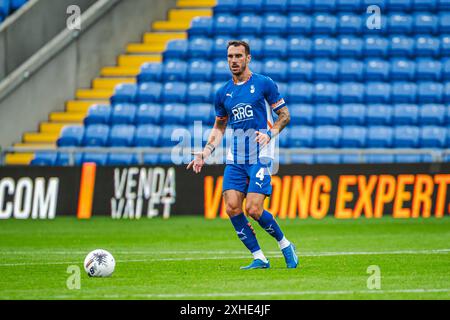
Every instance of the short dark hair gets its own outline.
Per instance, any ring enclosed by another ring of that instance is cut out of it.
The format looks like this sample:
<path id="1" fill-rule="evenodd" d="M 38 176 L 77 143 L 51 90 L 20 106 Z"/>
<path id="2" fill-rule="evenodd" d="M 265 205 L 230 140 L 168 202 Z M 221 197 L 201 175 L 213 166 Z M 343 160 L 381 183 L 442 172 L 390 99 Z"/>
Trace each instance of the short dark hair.
<path id="1" fill-rule="evenodd" d="M 244 41 L 238 40 L 232 40 L 228 42 L 227 51 L 229 47 L 233 46 L 237 47 L 240 46 L 244 46 L 246 55 L 249 55 L 250 53 L 250 47 L 248 43 Z"/>

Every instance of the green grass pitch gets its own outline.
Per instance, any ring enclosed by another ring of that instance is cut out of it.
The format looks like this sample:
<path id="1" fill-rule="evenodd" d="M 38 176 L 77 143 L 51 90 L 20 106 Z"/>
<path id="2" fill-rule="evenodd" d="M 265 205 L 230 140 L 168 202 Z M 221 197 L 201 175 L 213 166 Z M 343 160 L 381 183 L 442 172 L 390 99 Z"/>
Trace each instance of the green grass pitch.
<path id="1" fill-rule="evenodd" d="M 200 217 L 173 217 L 167 220 L 155 219 L 132 221 L 98 217 L 83 222 L 72 218 L 60 217 L 52 221 L 24 221 L 12 220 L 0 221 L 0 299 L 168 299 L 172 300 L 237 299 L 427 299 L 450 299 L 450 218 L 398 220 L 387 217 L 379 219 L 338 220 L 331 218 L 320 220 L 279 220 L 280 224 L 287 237 L 297 245 L 300 262 L 299 269 L 286 269 L 283 258 L 274 239 L 253 222 L 261 247 L 271 262 L 272 269 L 243 271 L 238 267 L 248 264 L 252 258 L 237 237 L 229 221 L 223 220 L 208 221 Z M 89 278 L 82 267 L 85 254 L 96 248 L 108 249 L 116 259 L 116 270 L 111 278 Z M 80 289 L 69 290 L 67 280 L 72 275 L 66 271 L 72 264 L 81 268 Z M 367 271 L 370 265 L 379 267 L 381 289 L 370 289 L 367 285 L 369 277 L 374 276 Z"/>

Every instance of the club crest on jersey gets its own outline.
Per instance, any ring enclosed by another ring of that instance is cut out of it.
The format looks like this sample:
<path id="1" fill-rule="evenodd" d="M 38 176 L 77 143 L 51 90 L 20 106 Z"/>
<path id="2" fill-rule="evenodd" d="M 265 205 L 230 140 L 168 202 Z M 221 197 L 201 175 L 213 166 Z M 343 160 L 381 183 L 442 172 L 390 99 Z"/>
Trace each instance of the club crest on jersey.
<path id="1" fill-rule="evenodd" d="M 250 91 L 253 95 L 255 92 L 255 86 L 253 85 L 251 85 L 250 90 Z"/>
<path id="2" fill-rule="evenodd" d="M 234 122 L 246 121 L 247 120 L 253 119 L 253 110 L 251 104 L 241 103 L 233 107 L 231 110 L 233 117 Z"/>

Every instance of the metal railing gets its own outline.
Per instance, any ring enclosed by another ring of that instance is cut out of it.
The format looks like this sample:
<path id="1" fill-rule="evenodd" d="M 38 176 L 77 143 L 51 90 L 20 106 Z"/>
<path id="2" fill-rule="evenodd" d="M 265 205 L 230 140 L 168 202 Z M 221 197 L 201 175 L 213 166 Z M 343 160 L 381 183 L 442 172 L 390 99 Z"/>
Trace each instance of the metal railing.
<path id="1" fill-rule="evenodd" d="M 172 154 L 174 164 L 180 164 L 185 163 L 186 158 L 190 156 L 192 150 L 201 151 L 189 148 L 172 147 L 160 148 L 101 147 L 75 148 L 40 149 L 36 148 L 31 148 L 11 147 L 0 150 L 0 165 L 5 164 L 5 156 L 9 153 L 28 153 L 51 152 L 58 152 L 67 154 L 69 159 L 69 165 L 74 165 L 76 162 L 76 154 L 85 153 L 91 153 L 108 154 L 112 153 L 119 154 L 136 154 L 139 164 L 144 164 L 144 155 L 153 154 Z M 430 155 L 433 162 L 442 162 L 446 161 L 446 157 L 450 155 L 450 149 L 386 149 L 382 148 L 372 149 L 356 149 L 350 148 L 344 149 L 322 148 L 311 149 L 309 148 L 279 148 L 275 158 L 285 157 L 283 162 L 287 164 L 292 163 L 292 155 L 354 155 L 358 156 L 359 163 L 367 163 L 365 156 L 370 155 L 384 154 L 393 155 Z M 225 163 L 227 150 L 221 148 L 216 150 L 213 157 L 211 158 L 210 163 Z"/>

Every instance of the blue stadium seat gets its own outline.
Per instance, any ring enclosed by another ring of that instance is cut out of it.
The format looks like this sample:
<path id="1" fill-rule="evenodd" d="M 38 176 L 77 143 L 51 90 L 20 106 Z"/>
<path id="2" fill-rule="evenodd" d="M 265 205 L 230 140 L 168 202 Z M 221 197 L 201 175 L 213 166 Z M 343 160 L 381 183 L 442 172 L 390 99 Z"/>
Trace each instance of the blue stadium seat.
<path id="1" fill-rule="evenodd" d="M 341 162 L 341 155 L 337 154 L 316 154 L 314 157 L 314 162 L 317 164 L 340 164 Z"/>
<path id="2" fill-rule="evenodd" d="M 305 82 L 293 82 L 289 84 L 288 89 L 288 99 L 289 103 L 308 103 L 312 102 L 312 100 L 314 92 L 314 88 L 313 84 Z"/>
<path id="3" fill-rule="evenodd" d="M 189 45 L 189 41 L 184 39 L 178 39 L 176 40 L 172 40 L 167 43 L 166 48 L 163 54 L 164 60 L 173 59 L 183 59 L 187 58 L 188 54 Z M 204 33 L 201 34 L 204 36 Z"/>
<path id="4" fill-rule="evenodd" d="M 213 8 L 214 12 L 214 14 L 221 13 L 227 13 L 234 12 L 237 10 L 238 6 L 238 0 L 217 0 L 216 6 Z"/>
<path id="5" fill-rule="evenodd" d="M 365 92 L 365 88 L 363 84 L 362 83 L 354 82 L 343 82 L 340 84 L 339 93 L 339 99 L 341 103 L 360 103 L 364 102 Z"/>
<path id="6" fill-rule="evenodd" d="M 414 125 L 418 123 L 419 115 L 419 109 L 417 105 L 413 104 L 395 104 L 394 107 L 393 123 L 397 125 Z"/>
<path id="7" fill-rule="evenodd" d="M 340 146 L 340 142 L 342 133 L 341 127 L 335 126 L 319 126 L 315 128 L 314 135 L 315 147 L 320 148 L 335 148 Z"/>
<path id="8" fill-rule="evenodd" d="M 450 125 L 450 105 L 447 105 L 446 118 L 446 122 L 447 126 Z"/>
<path id="9" fill-rule="evenodd" d="M 287 27 L 286 31 L 288 35 L 309 35 L 312 33 L 313 21 L 311 17 L 311 16 L 305 14 L 297 13 L 292 13 L 288 15 L 288 18 Z"/>
<path id="10" fill-rule="evenodd" d="M 341 147 L 344 148 L 364 148 L 366 144 L 366 140 L 367 130 L 365 127 L 359 126 L 345 126 L 342 128 Z"/>
<path id="11" fill-rule="evenodd" d="M 288 12 L 307 12 L 312 11 L 313 7 L 312 6 L 312 1 L 314 0 L 288 0 L 287 9 Z"/>
<path id="12" fill-rule="evenodd" d="M 295 125 L 290 127 L 288 134 L 288 143 L 289 147 L 294 148 L 310 148 L 314 146 L 314 128 L 309 126 L 303 126 Z"/>
<path id="13" fill-rule="evenodd" d="M 136 84 L 132 84 L 122 83 L 123 84 L 119 84 L 115 87 L 114 92 L 110 100 L 111 100 L 111 104 L 114 105 L 120 103 L 133 103 L 136 101 L 137 91 L 138 93 L 138 88 Z"/>
<path id="14" fill-rule="evenodd" d="M 287 49 L 288 53 L 288 57 L 293 58 L 299 58 L 310 57 L 312 54 L 312 48 L 313 44 L 311 39 L 309 38 L 297 37 L 293 37 L 288 40 L 288 47 Z"/>
<path id="15" fill-rule="evenodd" d="M 338 53 L 340 57 L 358 58 L 362 56 L 363 49 L 364 43 L 362 39 L 357 37 L 351 36 L 344 36 L 339 38 L 339 48 Z"/>
<path id="16" fill-rule="evenodd" d="M 272 35 L 281 36 L 287 33 L 288 20 L 286 16 L 274 13 L 270 13 L 272 14 L 268 14 L 263 17 L 263 31 L 264 35 Z"/>
<path id="17" fill-rule="evenodd" d="M 374 164 L 382 164 L 393 163 L 395 160 L 395 158 L 393 154 L 368 154 L 367 153 L 366 158 L 367 163 Z"/>
<path id="18" fill-rule="evenodd" d="M 339 61 L 339 79 L 342 81 L 361 81 L 363 78 L 363 69 L 364 65 L 361 61 L 352 59 L 343 59 Z"/>
<path id="19" fill-rule="evenodd" d="M 365 62 L 365 79 L 371 81 L 387 81 L 389 77 L 390 67 L 389 63 L 387 61 L 380 59 L 367 59 Z"/>
<path id="20" fill-rule="evenodd" d="M 95 124 L 108 124 L 110 120 L 111 112 L 112 108 L 108 105 L 102 105 L 96 104 L 91 106 L 90 106 L 87 114 L 84 120 L 84 124 L 86 125 Z"/>
<path id="21" fill-rule="evenodd" d="M 111 121 L 110 119 L 111 124 L 115 125 L 116 124 L 132 124 L 134 123 L 136 119 L 137 107 L 133 104 L 118 104 L 112 108 L 111 117 Z"/>
<path id="22" fill-rule="evenodd" d="M 215 15 L 214 20 L 214 30 L 213 30 L 215 35 L 224 35 L 233 36 L 237 34 L 238 28 L 238 24 L 239 22 L 237 17 L 233 15 L 227 14 L 218 14 L 220 15 Z"/>
<path id="23" fill-rule="evenodd" d="M 288 66 L 286 62 L 281 60 L 275 59 L 267 59 L 269 60 L 265 60 L 263 67 L 263 74 L 270 77 L 275 81 L 282 81 L 282 82 L 286 81 L 287 77 Z"/>
<path id="24" fill-rule="evenodd" d="M 156 125 L 148 124 L 138 125 L 136 129 L 135 144 L 136 147 L 155 147 L 159 146 L 161 133 L 161 127 L 160 127 Z"/>
<path id="25" fill-rule="evenodd" d="M 313 74 L 313 78 L 317 81 L 336 81 L 337 79 L 339 65 L 336 61 L 327 59 L 316 59 L 314 62 Z"/>
<path id="26" fill-rule="evenodd" d="M 160 123 L 162 112 L 162 108 L 161 106 L 157 104 L 153 104 L 149 103 L 150 104 L 142 104 L 138 106 L 136 117 L 136 122 L 138 125 L 143 124 L 156 124 Z"/>
<path id="27" fill-rule="evenodd" d="M 443 57 L 448 57 L 450 54 L 450 36 L 448 35 L 442 35 L 440 39 L 441 46 L 440 49 L 440 55 Z"/>
<path id="28" fill-rule="evenodd" d="M 287 10 L 287 6 L 288 0 L 264 0 L 263 3 L 263 11 L 266 12 L 279 12 L 283 13 Z"/>
<path id="29" fill-rule="evenodd" d="M 85 127 L 77 125 L 75 126 L 64 126 L 58 139 L 57 142 L 58 147 L 74 147 L 81 146 L 83 140 Z"/>
<path id="30" fill-rule="evenodd" d="M 370 104 L 367 106 L 366 115 L 366 120 L 367 124 L 371 126 L 382 125 L 390 125 L 392 120 L 393 114 L 393 109 L 391 105 L 381 104 Z"/>
<path id="31" fill-rule="evenodd" d="M 414 14 L 414 32 L 417 34 L 434 34 L 438 32 L 438 21 L 437 16 L 430 13 L 425 12 L 421 12 L 419 11 L 418 13 Z"/>
<path id="32" fill-rule="evenodd" d="M 325 57 L 327 58 L 336 57 L 338 52 L 338 42 L 335 38 L 325 37 L 316 37 L 313 41 L 313 50 L 312 52 L 315 57 Z"/>
<path id="33" fill-rule="evenodd" d="M 445 82 L 444 85 L 444 96 L 443 98 L 445 103 L 449 103 L 450 101 L 450 82 Z"/>
<path id="34" fill-rule="evenodd" d="M 447 148 L 450 148 L 450 129 L 448 126 L 447 129 Z"/>
<path id="35" fill-rule="evenodd" d="M 107 161 L 107 165 L 114 166 L 126 166 L 137 165 L 139 162 L 137 155 L 138 154 L 132 153 L 109 153 L 108 156 Z"/>
<path id="36" fill-rule="evenodd" d="M 442 79 L 445 80 L 449 80 L 450 78 L 450 60 L 449 58 L 445 58 L 441 60 L 442 66 Z"/>
<path id="37" fill-rule="evenodd" d="M 246 0 L 244 1 L 239 1 L 238 4 L 237 11 L 242 13 L 245 12 L 249 12 L 256 13 L 261 11 L 263 7 L 263 0 Z"/>
<path id="38" fill-rule="evenodd" d="M 335 10 L 336 8 L 336 0 L 313 0 L 313 8 L 315 11 L 322 12 L 331 12 Z"/>
<path id="39" fill-rule="evenodd" d="M 316 104 L 314 110 L 314 114 L 315 124 L 318 125 L 335 125 L 339 123 L 340 113 L 340 109 L 337 105 L 331 104 Z"/>
<path id="40" fill-rule="evenodd" d="M 265 58 L 285 58 L 287 54 L 288 44 L 286 40 L 286 39 L 279 37 L 267 37 L 264 39 L 263 54 Z"/>
<path id="41" fill-rule="evenodd" d="M 436 10 L 437 6 L 437 2 L 440 0 L 413 0 L 413 9 L 416 11 L 432 11 Z"/>
<path id="42" fill-rule="evenodd" d="M 213 102 L 212 94 L 211 93 L 212 91 L 212 87 L 211 83 L 207 82 L 194 82 L 189 84 L 187 91 L 187 96 L 186 101 L 188 104 L 197 103 L 206 103 Z"/>
<path id="43" fill-rule="evenodd" d="M 422 125 L 445 125 L 446 119 L 446 109 L 444 105 L 440 104 L 425 104 L 420 107 L 419 119 L 419 123 Z"/>
<path id="44" fill-rule="evenodd" d="M 28 0 L 12 0 L 10 1 L 11 3 L 11 9 L 14 11 L 18 9 L 28 2 Z"/>
<path id="45" fill-rule="evenodd" d="M 362 125 L 365 123 L 366 107 L 366 106 L 362 104 L 351 103 L 349 104 L 345 104 L 341 106 L 340 115 L 340 123 L 343 125 Z"/>
<path id="46" fill-rule="evenodd" d="M 357 154 L 342 154 L 341 157 L 341 163 L 345 164 L 349 164 L 364 163 L 365 161 L 365 155 Z"/>
<path id="47" fill-rule="evenodd" d="M 366 143 L 368 148 L 388 148 L 392 146 L 394 134 L 394 130 L 389 126 L 369 126 L 367 134 L 367 139 Z"/>
<path id="48" fill-rule="evenodd" d="M 361 9 L 362 5 L 362 0 L 337 0 L 337 4 L 336 6 L 337 10 L 347 12 L 358 11 Z"/>
<path id="49" fill-rule="evenodd" d="M 339 15 L 338 26 L 339 33 L 340 35 L 345 34 L 359 34 L 364 26 L 361 16 L 353 14 L 346 13 L 342 13 L 344 14 Z"/>
<path id="50" fill-rule="evenodd" d="M 76 162 L 77 164 L 88 163 L 94 163 L 100 166 L 105 166 L 107 163 L 107 154 L 105 153 L 100 153 L 88 152 L 86 153 L 82 153 L 81 156 Z"/>
<path id="51" fill-rule="evenodd" d="M 262 58 L 263 58 L 264 54 L 264 42 L 262 39 L 258 38 L 242 38 L 242 40 L 248 42 L 251 48 L 251 53 L 252 57 L 257 59 Z"/>
<path id="52" fill-rule="evenodd" d="M 47 152 L 39 151 L 41 152 L 36 152 L 34 157 L 32 161 L 31 160 L 30 165 L 35 166 L 52 166 L 56 165 L 58 154 L 57 152 Z"/>
<path id="53" fill-rule="evenodd" d="M 163 88 L 162 84 L 158 82 L 145 82 L 141 84 L 140 83 L 138 90 L 137 96 L 136 99 L 138 104 L 147 103 L 152 103 L 161 101 L 161 97 Z"/>
<path id="54" fill-rule="evenodd" d="M 392 60 L 391 59 L 390 68 L 390 76 L 391 80 L 400 80 L 411 81 L 415 79 L 416 65 L 414 61 L 407 59 L 397 58 Z"/>
<path id="55" fill-rule="evenodd" d="M 450 10 L 450 1 L 448 0 L 437 0 L 437 6 L 439 10 L 448 10 L 446 11 Z"/>
<path id="56" fill-rule="evenodd" d="M 447 132 L 446 128 L 437 126 L 423 126 L 420 131 L 420 148 L 446 148 Z"/>
<path id="57" fill-rule="evenodd" d="M 422 82 L 418 83 L 418 88 L 417 95 L 418 103 L 441 103 L 443 100 L 444 92 L 444 88 L 442 84 L 437 82 L 430 82 L 426 81 L 428 82 Z"/>
<path id="58" fill-rule="evenodd" d="M 164 63 L 163 72 L 163 80 L 166 81 L 185 81 L 187 77 L 188 64 L 184 61 L 178 60 L 170 60 Z"/>
<path id="59" fill-rule="evenodd" d="M 372 5 L 374 5 L 378 6 L 381 10 L 382 12 L 386 7 L 386 3 L 389 1 L 383 0 L 362 0 L 362 4 L 363 8 L 367 8 Z"/>
<path id="60" fill-rule="evenodd" d="M 395 82 L 393 83 L 392 84 L 392 102 L 395 103 L 415 103 L 417 99 L 417 86 L 415 83 L 411 82 Z"/>
<path id="61" fill-rule="evenodd" d="M 450 15 L 448 12 L 444 12 L 439 14 L 439 29 L 440 33 L 444 34 L 447 33 L 447 34 L 450 33 Z"/>
<path id="62" fill-rule="evenodd" d="M 189 57 L 192 59 L 198 58 L 201 59 L 209 59 L 211 55 L 213 47 L 213 40 L 208 38 L 196 38 L 189 41 Z"/>
<path id="63" fill-rule="evenodd" d="M 192 19 L 190 28 L 188 30 L 188 34 L 190 38 L 197 36 L 209 36 L 213 35 L 213 28 L 214 22 L 213 18 L 209 17 L 197 16 Z"/>
<path id="64" fill-rule="evenodd" d="M 394 129 L 394 147 L 397 148 L 414 148 L 418 147 L 419 144 L 420 132 L 419 128 L 414 126 L 396 126 Z"/>
<path id="65" fill-rule="evenodd" d="M 161 63 L 144 63 L 141 67 L 140 72 L 137 78 L 139 84 L 145 82 L 158 82 L 162 80 L 163 68 L 163 64 Z"/>
<path id="66" fill-rule="evenodd" d="M 391 37 L 390 36 L 389 44 L 390 42 L 389 53 L 391 56 L 407 58 L 408 57 L 413 57 L 414 55 L 414 50 L 415 42 L 413 38 L 404 36 L 396 35 Z"/>
<path id="67" fill-rule="evenodd" d="M 432 81 L 441 81 L 442 66 L 441 62 L 437 60 L 434 60 L 426 58 L 421 58 L 417 60 L 416 79 L 416 80 L 421 81 L 425 80 Z"/>
<path id="68" fill-rule="evenodd" d="M 278 137 L 279 139 L 279 144 L 280 148 L 288 148 L 290 147 L 289 142 L 289 137 L 290 127 L 287 127 L 283 130 L 282 130 Z"/>
<path id="69" fill-rule="evenodd" d="M 314 102 L 317 103 L 337 103 L 339 98 L 339 87 L 336 83 L 330 82 L 317 82 L 314 86 Z"/>
<path id="70" fill-rule="evenodd" d="M 263 28 L 263 21 L 262 17 L 254 14 L 245 14 L 241 15 L 239 20 L 238 27 L 238 32 L 240 36 L 247 36 L 251 35 L 253 36 L 257 36 L 261 35 Z"/>
<path id="71" fill-rule="evenodd" d="M 209 125 L 214 123 L 215 115 L 215 111 L 213 105 L 209 104 L 193 104 L 188 106 L 186 118 L 188 123 L 192 123 L 195 121 L 202 121 L 203 124 Z"/>
<path id="72" fill-rule="evenodd" d="M 367 82 L 365 88 L 365 97 L 366 103 L 370 104 L 373 103 L 389 103 L 391 99 L 391 95 L 392 89 L 390 84 L 382 82 Z"/>
<path id="73" fill-rule="evenodd" d="M 219 36 L 214 38 L 212 53 L 212 58 L 218 59 L 222 61 L 227 57 L 227 49 L 229 38 L 224 36 Z"/>
<path id="74" fill-rule="evenodd" d="M 314 155 L 312 154 L 291 154 L 290 157 L 290 163 L 295 164 L 313 164 L 314 162 Z"/>
<path id="75" fill-rule="evenodd" d="M 411 15 L 403 13 L 393 13 L 388 16 L 388 31 L 390 35 L 395 34 L 402 34 L 402 35 L 411 33 L 413 29 L 413 19 Z"/>
<path id="76" fill-rule="evenodd" d="M 70 161 L 70 157 L 69 153 L 65 152 L 58 152 L 57 154 L 57 158 L 55 164 L 55 166 L 66 166 L 71 165 Z M 76 163 L 78 159 L 75 159 L 75 156 L 74 159 L 74 163 L 71 164 L 75 164 Z M 78 153 L 77 152 L 77 157 L 79 158 L 82 156 Z"/>
<path id="77" fill-rule="evenodd" d="M 135 142 L 135 133 L 136 127 L 133 125 L 119 124 L 111 126 L 109 141 L 109 145 L 113 147 L 132 147 Z"/>
<path id="78" fill-rule="evenodd" d="M 363 52 L 366 56 L 371 57 L 385 57 L 388 55 L 389 41 L 385 38 L 377 36 L 367 36 L 364 40 L 364 45 Z"/>
<path id="79" fill-rule="evenodd" d="M 387 9 L 391 11 L 409 11 L 412 7 L 413 3 L 412 5 L 413 0 L 388 0 L 387 3 Z"/>
<path id="80" fill-rule="evenodd" d="M 291 116 L 291 122 L 289 122 L 293 125 L 313 125 L 314 123 L 314 108 L 312 105 L 308 104 L 291 104 L 293 105 L 289 105 L 289 108 Z"/>
<path id="81" fill-rule="evenodd" d="M 423 157 L 419 154 L 396 154 L 395 157 L 395 162 L 398 163 L 420 163 L 422 158 Z"/>
<path id="82" fill-rule="evenodd" d="M 162 112 L 162 122 L 165 124 L 181 124 L 183 123 L 186 116 L 187 110 L 187 109 L 186 105 L 177 103 L 171 103 L 164 105 Z"/>
<path id="83" fill-rule="evenodd" d="M 188 70 L 188 81 L 209 81 L 212 79 L 212 75 L 213 67 L 212 62 L 204 60 L 193 60 L 195 61 L 191 61 Z"/>
<path id="84" fill-rule="evenodd" d="M 102 147 L 107 146 L 110 129 L 109 126 L 102 124 L 98 124 L 96 125 L 91 125 L 86 127 L 85 129 L 84 136 L 82 144 L 85 146 L 90 147 Z"/>
<path id="85" fill-rule="evenodd" d="M 5 18 L 10 14 L 11 10 L 11 4 L 10 0 L 4 0 L 0 1 L 0 17 Z"/>
<path id="86" fill-rule="evenodd" d="M 185 102 L 186 98 L 187 91 L 187 87 L 186 83 L 182 82 L 166 82 L 163 88 L 162 99 L 165 103 L 176 103 L 180 102 L 181 103 Z"/>
<path id="87" fill-rule="evenodd" d="M 229 67 L 227 61 L 223 60 L 217 60 L 214 64 L 212 77 L 214 81 L 225 81 L 231 78 Z M 250 66 L 250 67 L 253 71 L 253 66 L 254 62 L 252 62 Z"/>
<path id="88" fill-rule="evenodd" d="M 155 165 L 159 164 L 159 154 L 154 154 L 144 153 L 143 158 L 143 164 L 146 165 Z"/>
<path id="89" fill-rule="evenodd" d="M 415 55 L 417 56 L 424 57 L 422 56 L 429 57 L 436 57 L 439 55 L 440 51 L 440 42 L 439 38 L 427 36 L 418 36 L 415 40 Z"/>
<path id="90" fill-rule="evenodd" d="M 313 16 L 313 33 L 316 34 L 333 35 L 336 33 L 337 29 L 337 22 L 338 24 L 337 18 L 333 15 L 326 14 L 322 13 L 319 13 Z"/>
<path id="91" fill-rule="evenodd" d="M 312 73 L 314 65 L 313 63 L 307 60 L 301 59 L 291 59 L 288 66 L 287 73 L 287 77 L 288 81 L 312 81 L 313 77 L 312 78 Z"/>

